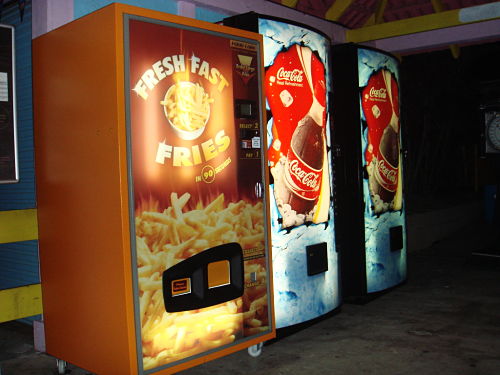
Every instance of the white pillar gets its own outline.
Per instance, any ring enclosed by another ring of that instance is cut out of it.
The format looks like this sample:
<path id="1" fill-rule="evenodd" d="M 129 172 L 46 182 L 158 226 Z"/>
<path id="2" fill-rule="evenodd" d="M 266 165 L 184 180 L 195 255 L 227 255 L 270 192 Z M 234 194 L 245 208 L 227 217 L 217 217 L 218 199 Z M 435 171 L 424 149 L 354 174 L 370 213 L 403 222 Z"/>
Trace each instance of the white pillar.
<path id="1" fill-rule="evenodd" d="M 181 16 L 192 18 L 194 19 L 196 16 L 196 6 L 194 3 L 186 1 L 180 0 L 177 3 L 177 14 Z"/>
<path id="2" fill-rule="evenodd" d="M 71 22 L 74 18 L 74 4 L 73 0 L 37 0 L 32 2 L 32 37 L 35 38 L 69 22 Z"/>

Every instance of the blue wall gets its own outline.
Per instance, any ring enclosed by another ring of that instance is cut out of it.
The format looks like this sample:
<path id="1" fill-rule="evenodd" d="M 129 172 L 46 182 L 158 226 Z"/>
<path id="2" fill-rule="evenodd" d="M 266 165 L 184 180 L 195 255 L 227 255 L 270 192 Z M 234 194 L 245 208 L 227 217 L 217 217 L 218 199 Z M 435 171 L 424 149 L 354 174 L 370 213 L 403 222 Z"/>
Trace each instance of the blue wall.
<path id="1" fill-rule="evenodd" d="M 123 0 L 119 1 L 107 0 L 74 0 L 74 19 L 79 18 L 98 9 L 99 9 L 114 2 L 138 6 L 144 8 L 160 11 L 173 14 L 176 14 L 177 10 L 177 2 L 172 0 Z"/>
<path id="2" fill-rule="evenodd" d="M 19 167 L 19 182 L 12 184 L 0 184 L 0 211 L 36 208 L 34 161 L 33 125 L 32 82 L 32 67 L 31 52 L 32 30 L 32 14 L 31 1 L 27 1 L 22 22 L 17 4 L 3 9 L 1 23 L 15 26 L 15 59 L 16 81 L 17 119 L 18 153 Z M 25 285 L 40 283 L 38 251 L 38 241 L 24 241 L 15 243 L 0 244 L 0 290 Z M 36 319 L 40 319 L 40 315 L 20 320 L 29 323 Z"/>
<path id="3" fill-rule="evenodd" d="M 205 8 L 197 7 L 196 10 L 196 19 L 214 23 L 220 21 L 221 21 L 226 17 L 230 16 L 230 14 L 224 14 L 210 10 Z"/>
<path id="4" fill-rule="evenodd" d="M 115 2 L 131 5 L 163 12 L 173 14 L 177 14 L 177 1 L 169 0 L 122 0 L 118 1 L 108 0 L 74 0 L 74 15 L 75 19 L 83 16 L 109 4 Z M 220 13 L 201 7 L 196 7 L 196 19 L 211 22 L 216 22 L 221 20 L 228 15 Z"/>
<path id="5" fill-rule="evenodd" d="M 0 289 L 4 289 L 13 288 L 22 285 L 28 285 L 40 282 L 39 271 L 38 250 L 37 241 L 25 241 L 16 243 L 0 244 Z"/>

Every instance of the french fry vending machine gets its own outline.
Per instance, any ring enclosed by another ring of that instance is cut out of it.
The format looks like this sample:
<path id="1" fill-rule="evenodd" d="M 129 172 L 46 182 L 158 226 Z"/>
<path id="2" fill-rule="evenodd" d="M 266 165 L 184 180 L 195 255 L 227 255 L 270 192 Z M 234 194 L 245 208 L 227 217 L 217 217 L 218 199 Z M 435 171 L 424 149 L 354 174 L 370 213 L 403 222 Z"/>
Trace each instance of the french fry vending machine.
<path id="1" fill-rule="evenodd" d="M 267 133 L 268 137 L 267 149 L 271 179 L 269 190 L 271 205 L 271 228 L 273 248 L 274 302 L 277 328 L 283 328 L 311 320 L 335 310 L 340 305 L 338 263 L 338 255 L 335 247 L 333 203 L 332 199 L 329 110 L 330 72 L 329 56 L 330 48 L 330 39 L 318 31 L 304 25 L 292 23 L 287 20 L 251 13 L 225 18 L 223 24 L 261 33 L 264 38 L 264 51 L 266 106 L 268 113 Z"/>
<path id="2" fill-rule="evenodd" d="M 351 44 L 334 46 L 332 53 L 334 142 L 336 150 L 335 175 L 336 238 L 340 253 L 343 297 L 366 300 L 405 281 L 407 272 L 405 207 L 403 191 L 403 158 L 400 113 L 399 63 L 395 57 L 382 51 Z"/>
<path id="3" fill-rule="evenodd" d="M 260 82 L 263 78 L 261 37 L 257 34 L 115 3 L 33 40 L 37 189 L 41 269 L 47 353 L 99 374 L 168 374 L 260 343 L 274 337 L 272 277 L 269 253 L 268 211 L 264 120 L 264 100 Z"/>

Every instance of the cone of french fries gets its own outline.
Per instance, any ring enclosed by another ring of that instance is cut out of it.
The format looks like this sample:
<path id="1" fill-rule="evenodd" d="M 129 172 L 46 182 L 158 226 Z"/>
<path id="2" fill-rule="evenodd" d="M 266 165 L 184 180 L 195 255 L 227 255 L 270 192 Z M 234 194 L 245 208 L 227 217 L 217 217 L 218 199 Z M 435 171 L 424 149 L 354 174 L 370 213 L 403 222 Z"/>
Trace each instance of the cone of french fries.
<path id="1" fill-rule="evenodd" d="M 180 81 L 171 86 L 167 91 L 165 95 L 164 100 L 159 103 L 163 106 L 165 115 L 176 134 L 181 138 L 185 140 L 192 140 L 198 138 L 203 132 L 210 116 L 210 104 L 214 101 L 200 84 L 187 81 Z"/>

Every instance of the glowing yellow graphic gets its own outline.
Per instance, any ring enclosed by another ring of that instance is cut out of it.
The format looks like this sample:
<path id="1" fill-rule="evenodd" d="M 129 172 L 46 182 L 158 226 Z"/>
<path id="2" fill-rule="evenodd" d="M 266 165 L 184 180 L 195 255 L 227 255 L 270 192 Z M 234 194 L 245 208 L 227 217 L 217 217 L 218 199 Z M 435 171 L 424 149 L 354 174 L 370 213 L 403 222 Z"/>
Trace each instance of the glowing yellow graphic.
<path id="1" fill-rule="evenodd" d="M 210 116 L 210 104 L 213 100 L 200 84 L 191 82 L 181 81 L 171 86 L 167 91 L 164 100 L 160 102 L 164 107 L 165 114 L 173 128 L 179 137 L 186 140 L 191 140 L 200 136 L 203 132 Z"/>

